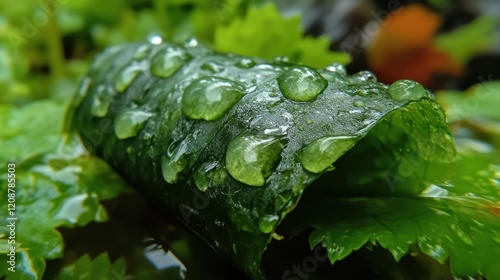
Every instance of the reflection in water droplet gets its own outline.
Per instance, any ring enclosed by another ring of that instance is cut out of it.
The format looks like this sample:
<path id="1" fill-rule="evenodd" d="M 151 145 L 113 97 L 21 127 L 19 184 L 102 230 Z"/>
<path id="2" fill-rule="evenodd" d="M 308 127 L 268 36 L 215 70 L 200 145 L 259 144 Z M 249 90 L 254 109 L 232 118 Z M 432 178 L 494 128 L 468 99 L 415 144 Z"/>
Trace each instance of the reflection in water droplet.
<path id="1" fill-rule="evenodd" d="M 280 155 L 282 151 L 283 147 L 281 142 L 273 136 L 263 135 L 257 135 L 245 133 L 232 140 L 227 149 L 226 156 L 226 164 L 227 170 L 234 179 L 251 186 L 261 186 L 265 184 L 265 180 L 270 176 L 281 159 Z"/>
<path id="2" fill-rule="evenodd" d="M 274 227 L 278 222 L 279 220 L 279 216 L 275 215 L 265 215 L 259 219 L 259 230 L 264 233 L 270 233 L 273 231 Z"/>
<path id="3" fill-rule="evenodd" d="M 240 68 L 244 68 L 245 69 L 253 67 L 255 64 L 255 63 L 252 59 L 248 58 L 243 58 L 234 65 Z"/>
<path id="4" fill-rule="evenodd" d="M 325 137 L 314 140 L 302 150 L 301 161 L 303 167 L 307 170 L 314 173 L 320 173 L 329 168 L 333 163 L 353 146 L 360 138 L 356 136 L 333 136 L 329 137 Z"/>
<path id="5" fill-rule="evenodd" d="M 346 75 L 347 73 L 346 69 L 343 64 L 337 63 L 332 63 L 326 67 L 326 70 L 342 75 Z"/>
<path id="6" fill-rule="evenodd" d="M 194 119 L 203 119 L 209 121 L 219 119 L 233 107 L 243 96 L 245 92 L 245 88 L 240 84 L 234 81 L 228 79 L 216 77 L 203 77 L 191 83 L 185 90 L 182 99 L 182 112 L 187 118 Z"/>
<path id="7" fill-rule="evenodd" d="M 278 85 L 283 95 L 290 100 L 301 102 L 302 101 L 314 101 L 319 94 L 327 87 L 328 83 L 320 74 L 313 69 L 305 66 L 297 66 L 288 70 L 278 77 Z"/>
<path id="8" fill-rule="evenodd" d="M 139 60 L 145 58 L 146 58 L 150 51 L 150 46 L 146 45 L 143 45 L 139 46 L 133 56 L 133 59 Z"/>
<path id="9" fill-rule="evenodd" d="M 124 92 L 130 85 L 139 75 L 142 71 L 142 69 L 137 65 L 132 65 L 125 67 L 118 75 L 115 82 L 115 87 L 118 92 Z"/>
<path id="10" fill-rule="evenodd" d="M 114 123 L 114 131 L 118 139 L 124 139 L 136 136 L 139 131 L 145 126 L 146 122 L 153 114 L 142 111 L 134 109 L 135 110 L 129 110 L 121 113 L 116 116 Z"/>
<path id="11" fill-rule="evenodd" d="M 376 76 L 371 72 L 369 71 L 361 71 L 357 73 L 356 73 L 351 76 L 352 78 L 358 81 L 365 82 L 369 81 L 374 82 L 378 81 L 377 80 Z"/>
<path id="12" fill-rule="evenodd" d="M 389 89 L 389 93 L 391 97 L 395 100 L 400 101 L 415 101 L 426 95 L 426 91 L 424 87 L 418 83 L 410 80 L 398 80 L 391 85 Z"/>
<path id="13" fill-rule="evenodd" d="M 91 112 L 92 115 L 98 117 L 102 117 L 106 116 L 112 100 L 113 98 L 113 92 L 108 90 L 105 86 L 101 85 L 97 88 L 97 89 L 92 101 Z"/>
<path id="14" fill-rule="evenodd" d="M 179 142 L 172 142 L 168 148 L 167 152 L 162 158 L 161 166 L 162 170 L 162 175 L 166 182 L 172 184 L 176 183 L 179 179 L 179 175 L 185 168 L 187 164 L 186 155 L 187 145 L 187 141 L 183 141 Z"/>
<path id="15" fill-rule="evenodd" d="M 169 77 L 179 70 L 185 63 L 191 59 L 191 58 L 183 49 L 179 48 L 173 48 L 171 47 L 161 51 L 154 55 L 151 61 L 150 70 L 152 74 L 158 77 L 165 78 Z"/>

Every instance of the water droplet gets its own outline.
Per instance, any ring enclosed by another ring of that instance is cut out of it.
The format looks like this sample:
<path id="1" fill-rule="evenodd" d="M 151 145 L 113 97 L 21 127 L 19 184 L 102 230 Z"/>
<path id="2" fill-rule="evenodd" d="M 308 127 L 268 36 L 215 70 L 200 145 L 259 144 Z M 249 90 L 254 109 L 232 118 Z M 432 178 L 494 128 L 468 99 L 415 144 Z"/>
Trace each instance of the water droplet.
<path id="1" fill-rule="evenodd" d="M 91 79 L 87 77 L 85 77 L 81 84 L 77 93 L 74 98 L 73 102 L 73 106 L 78 106 L 82 101 L 88 92 L 91 83 Z"/>
<path id="2" fill-rule="evenodd" d="M 323 78 L 330 82 L 334 82 L 338 83 L 340 82 L 344 82 L 345 76 L 341 76 L 333 72 L 323 69 L 319 69 L 317 70 Z"/>
<path id="3" fill-rule="evenodd" d="M 146 45 L 143 45 L 139 46 L 133 56 L 133 60 L 134 59 L 138 60 L 146 58 L 150 51 L 150 46 Z"/>
<path id="4" fill-rule="evenodd" d="M 193 177 L 195 184 L 200 191 L 204 192 L 212 185 L 218 185 L 222 183 L 225 179 L 225 175 L 224 171 L 219 166 L 218 162 L 206 162 L 201 165 L 195 172 Z"/>
<path id="5" fill-rule="evenodd" d="M 314 173 L 320 173 L 329 168 L 332 164 L 355 144 L 360 139 L 356 136 L 332 136 L 328 137 L 325 137 L 314 140 L 303 149 L 301 159 L 302 166 L 307 170 Z"/>
<path id="6" fill-rule="evenodd" d="M 242 85 L 234 81 L 228 79 L 216 77 L 203 77 L 191 83 L 185 90 L 182 99 L 182 112 L 187 118 L 194 119 L 203 119 L 209 121 L 219 119 L 233 107 L 244 95 L 245 89 Z"/>
<path id="7" fill-rule="evenodd" d="M 200 68 L 204 70 L 210 71 L 212 73 L 219 73 L 223 71 L 224 71 L 224 67 L 222 64 L 215 62 L 211 61 L 203 64 Z"/>
<path id="8" fill-rule="evenodd" d="M 183 49 L 179 48 L 173 48 L 171 47 L 161 51 L 154 55 L 151 61 L 150 71 L 157 77 L 165 78 L 169 77 L 179 70 L 185 63 L 191 59 L 191 58 Z"/>
<path id="9" fill-rule="evenodd" d="M 255 63 L 252 59 L 248 58 L 242 58 L 235 64 L 237 67 L 247 69 L 252 67 L 256 64 Z"/>
<path id="10" fill-rule="evenodd" d="M 369 81 L 372 82 L 376 82 L 377 80 L 376 76 L 371 72 L 369 71 L 361 71 L 357 73 L 356 73 L 351 76 L 352 78 L 358 81 L 365 82 Z"/>
<path id="11" fill-rule="evenodd" d="M 337 63 L 333 63 L 329 65 L 325 68 L 325 69 L 331 72 L 338 73 L 336 74 L 342 75 L 346 75 L 347 73 L 346 69 L 343 64 Z"/>
<path id="12" fill-rule="evenodd" d="M 278 56 L 276 57 L 275 57 L 274 61 L 279 62 L 289 62 L 289 58 L 286 56 Z"/>
<path id="13" fill-rule="evenodd" d="M 184 46 L 190 48 L 198 46 L 198 44 L 199 44 L 197 39 L 195 38 L 191 38 L 187 40 L 186 40 L 184 44 Z"/>
<path id="14" fill-rule="evenodd" d="M 132 66 L 125 67 L 119 74 L 115 82 L 115 87 L 117 91 L 121 93 L 122 92 L 126 90 L 142 71 L 142 69 L 137 65 L 130 65 Z"/>
<path id="15" fill-rule="evenodd" d="M 106 116 L 113 98 L 113 92 L 108 90 L 105 86 L 101 85 L 97 89 L 92 101 L 91 112 L 92 115 L 98 117 L 102 117 Z"/>
<path id="16" fill-rule="evenodd" d="M 158 33 L 151 33 L 148 37 L 148 41 L 152 44 L 158 45 L 162 43 L 163 41 L 163 40 L 162 36 Z"/>
<path id="17" fill-rule="evenodd" d="M 271 233 L 278 222 L 279 220 L 279 216 L 275 215 L 265 215 L 259 219 L 259 230 L 264 233 Z"/>
<path id="18" fill-rule="evenodd" d="M 474 243 L 470 236 L 461 228 L 457 225 L 456 224 L 452 224 L 451 227 L 455 234 L 465 243 L 469 245 L 474 246 Z"/>
<path id="19" fill-rule="evenodd" d="M 391 85 L 389 89 L 389 93 L 391 97 L 395 100 L 400 101 L 412 101 L 417 100 L 426 95 L 426 91 L 424 87 L 418 83 L 410 80 L 398 80 Z"/>
<path id="20" fill-rule="evenodd" d="M 182 141 L 180 142 L 172 142 L 168 148 L 166 154 L 162 158 L 161 166 L 162 172 L 163 177 L 167 183 L 173 184 L 177 182 L 179 178 L 179 174 L 184 170 L 187 165 L 187 161 L 185 156 L 187 149 L 187 141 Z"/>
<path id="21" fill-rule="evenodd" d="M 118 139 L 124 139 L 136 136 L 139 131 L 145 126 L 146 122 L 153 114 L 142 111 L 134 109 L 135 110 L 129 110 L 121 113 L 116 116 L 114 123 L 114 131 Z"/>
<path id="22" fill-rule="evenodd" d="M 358 100 L 354 102 L 353 105 L 357 107 L 363 107 L 365 105 L 363 101 Z"/>
<path id="23" fill-rule="evenodd" d="M 234 179 L 251 186 L 261 186 L 265 184 L 265 180 L 271 175 L 274 169 L 281 159 L 280 155 L 282 151 L 283 147 L 281 142 L 273 136 L 265 135 L 257 135 L 245 133 L 232 140 L 227 149 L 226 156 L 226 164 L 227 170 Z"/>
<path id="24" fill-rule="evenodd" d="M 294 101 L 314 101 L 319 94 L 327 87 L 328 83 L 320 74 L 310 67 L 302 66 L 297 66 L 288 70 L 278 77 L 278 85 L 282 93 L 285 97 Z"/>
<path id="25" fill-rule="evenodd" d="M 441 244 L 436 243 L 436 240 L 432 240 L 426 236 L 421 236 L 419 242 L 418 242 L 423 253 L 437 260 L 441 263 L 444 263 L 449 253 L 448 249 L 444 248 Z"/>
<path id="26" fill-rule="evenodd" d="M 349 88 L 345 90 L 349 95 L 354 96 L 361 96 L 366 97 L 368 96 L 378 94 L 377 89 L 371 88 L 359 88 L 359 86 L 354 86 L 356 87 Z"/>

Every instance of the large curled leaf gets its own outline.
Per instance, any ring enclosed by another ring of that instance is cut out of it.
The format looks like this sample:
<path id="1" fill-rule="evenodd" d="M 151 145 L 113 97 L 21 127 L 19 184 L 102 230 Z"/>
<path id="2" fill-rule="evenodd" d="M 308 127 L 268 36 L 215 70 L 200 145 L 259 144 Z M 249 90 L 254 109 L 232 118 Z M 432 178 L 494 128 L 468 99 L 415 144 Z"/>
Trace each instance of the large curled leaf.
<path id="1" fill-rule="evenodd" d="M 262 278 L 261 260 L 269 242 L 280 243 L 291 237 L 286 230 L 289 224 L 301 224 L 316 220 L 310 217 L 287 215 L 299 204 L 316 216 L 327 219 L 324 234 L 335 235 L 346 224 L 334 222 L 343 212 L 368 225 L 374 221 L 365 215 L 369 212 L 384 214 L 400 202 L 410 202 L 397 211 L 397 217 L 431 218 L 429 228 L 418 228 L 415 234 L 421 233 L 433 240 L 435 231 L 449 222 L 458 221 L 461 229 L 462 218 L 431 216 L 437 212 L 442 213 L 460 206 L 458 197 L 440 201 L 427 198 L 421 203 L 411 198 L 420 198 L 432 186 L 448 183 L 455 158 L 455 151 L 443 111 L 420 85 L 410 81 L 398 81 L 390 87 L 377 82 L 371 73 L 363 72 L 348 76 L 339 64 L 320 69 L 280 62 L 271 63 L 230 54 L 215 53 L 192 40 L 184 46 L 165 44 L 156 45 L 139 43 L 112 47 L 96 59 L 84 81 L 85 89 L 72 105 L 74 117 L 71 132 L 76 132 L 90 151 L 104 159 L 161 210 L 171 213 L 204 239 L 217 251 L 254 278 Z M 419 241 L 417 237 L 396 237 L 414 228 L 403 221 L 394 221 L 394 237 L 378 223 L 373 226 L 375 236 L 381 236 L 388 249 L 402 256 L 410 243 Z M 361 232 L 359 238 L 348 241 L 346 252 L 357 249 L 373 237 Z M 337 201 L 345 210 L 327 214 L 321 210 L 324 204 L 336 209 L 329 201 Z M 485 268 L 456 270 L 458 275 L 486 273 Z M 313 203 L 308 203 L 309 197 L 321 197 L 316 211 Z M 495 221 L 479 211 L 477 215 L 486 223 Z M 313 241 L 321 242 L 321 230 L 311 237 Z M 441 261 L 448 255 L 443 253 L 431 256 Z M 464 241 L 450 236 L 452 243 Z M 454 214 L 467 215 L 459 209 Z M 196 106 L 200 110 L 194 112 L 191 106 Z M 283 221 L 283 230 L 277 227 Z M 482 202 L 473 200 L 472 205 Z M 304 193 L 304 202 L 299 200 Z"/>

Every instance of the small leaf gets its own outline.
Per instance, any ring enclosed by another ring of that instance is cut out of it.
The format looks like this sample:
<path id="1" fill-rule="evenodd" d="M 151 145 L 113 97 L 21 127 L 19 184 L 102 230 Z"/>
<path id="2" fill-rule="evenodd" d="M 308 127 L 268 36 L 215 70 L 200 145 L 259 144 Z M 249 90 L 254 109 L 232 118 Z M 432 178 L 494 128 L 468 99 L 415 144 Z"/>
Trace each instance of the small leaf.
<path id="1" fill-rule="evenodd" d="M 303 31 L 300 25 L 300 16 L 294 16 L 284 19 L 273 4 L 268 4 L 258 8 L 251 8 L 248 12 L 245 18 L 237 18 L 232 21 L 226 26 L 218 26 L 215 31 L 214 45 L 216 50 L 223 52 L 232 52 L 243 55 L 272 59 L 281 56 L 289 57 L 292 61 L 301 63 L 315 67 L 324 67 L 334 62 L 345 64 L 350 63 L 350 57 L 347 53 L 329 52 L 329 40 L 325 37 L 314 38 L 310 37 L 303 37 Z"/>
<path id="2" fill-rule="evenodd" d="M 465 63 L 472 57 L 477 54 L 488 49 L 490 47 L 498 40 L 498 32 L 496 33 L 495 28 L 498 28 L 500 21 L 494 18 L 485 16 L 481 16 L 473 21 L 456 29 L 450 33 L 442 34 L 435 38 L 435 43 L 437 47 L 454 57 L 458 61 Z"/>

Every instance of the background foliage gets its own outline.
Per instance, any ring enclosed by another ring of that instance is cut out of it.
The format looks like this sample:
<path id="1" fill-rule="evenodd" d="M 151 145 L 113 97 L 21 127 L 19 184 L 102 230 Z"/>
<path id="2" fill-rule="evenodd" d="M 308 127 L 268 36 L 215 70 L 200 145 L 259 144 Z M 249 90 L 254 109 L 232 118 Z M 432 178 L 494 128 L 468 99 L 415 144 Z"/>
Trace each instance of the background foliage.
<path id="1" fill-rule="evenodd" d="M 351 55 L 330 50 L 331 38 L 324 36 L 313 36 L 304 31 L 304 20 L 278 2 L 282 11 L 265 1 L 221 0 L 111 0 L 107 1 L 85 0 L 24 0 L 20 1 L 0 1 L 0 166 L 14 161 L 17 166 L 17 214 L 20 218 L 17 231 L 18 252 L 17 273 L 7 275 L 8 279 L 39 279 L 44 275 L 49 279 L 74 279 L 78 277 L 93 279 L 149 279 L 155 277 L 166 279 L 183 279 L 188 268 L 187 276 L 192 278 L 217 277 L 228 273 L 243 277 L 219 259 L 199 240 L 171 221 L 161 219 L 149 210 L 143 201 L 101 160 L 90 156 L 76 146 L 61 145 L 61 133 L 65 120 L 65 110 L 75 93 L 93 57 L 110 45 L 131 41 L 142 41 L 160 36 L 165 41 L 182 42 L 194 36 L 219 51 L 273 59 L 278 56 L 286 56 L 289 60 L 322 68 L 333 62 L 349 64 Z M 457 170 L 464 175 L 457 193 L 477 195 L 499 204 L 499 182 L 500 114 L 496 107 L 500 100 L 500 84 L 485 78 L 464 92 L 452 87 L 437 92 L 438 99 L 446 108 L 454 129 L 461 160 Z M 438 38 L 437 44 L 463 60 L 470 58 L 477 49 L 471 42 L 480 42 L 483 50 L 494 43 L 499 34 L 492 35 L 494 22 L 485 19 L 476 22 L 463 30 Z M 0 235 L 0 277 L 6 276 L 6 230 L 2 226 Z M 155 266 L 151 256 L 159 250 L 171 250 L 164 262 L 166 267 Z M 0 197 L 6 197 L 6 167 L 0 170 Z M 436 7 L 445 9 L 451 5 L 448 1 L 432 1 Z M 0 205 L 0 218 L 4 222 L 7 206 L 3 201 Z M 142 242 L 152 236 L 155 241 L 151 244 Z M 483 259 L 498 257 L 494 251 Z M 125 238 L 115 238 L 127 231 Z M 120 249 L 127 244 L 134 244 L 127 249 Z M 467 48 L 455 48 L 465 44 Z"/>

